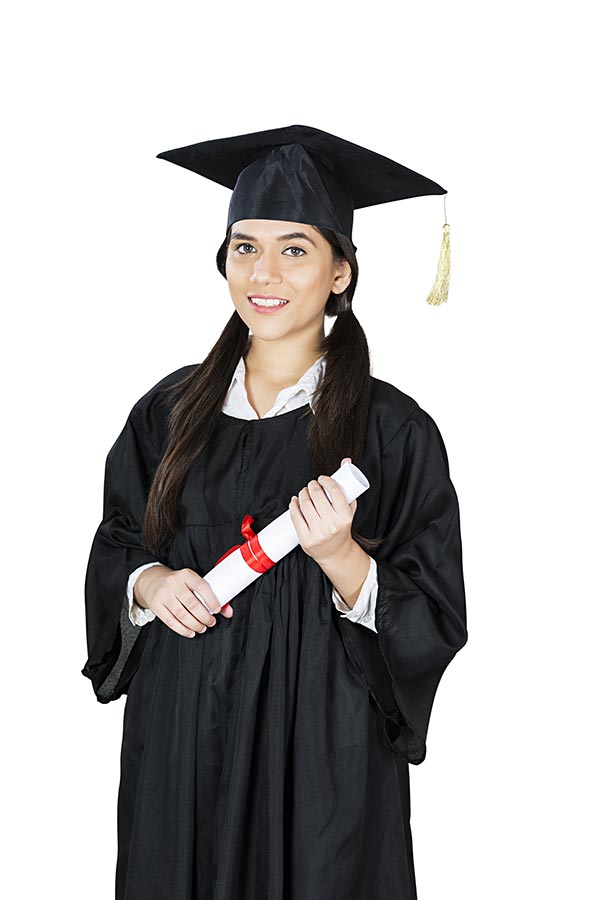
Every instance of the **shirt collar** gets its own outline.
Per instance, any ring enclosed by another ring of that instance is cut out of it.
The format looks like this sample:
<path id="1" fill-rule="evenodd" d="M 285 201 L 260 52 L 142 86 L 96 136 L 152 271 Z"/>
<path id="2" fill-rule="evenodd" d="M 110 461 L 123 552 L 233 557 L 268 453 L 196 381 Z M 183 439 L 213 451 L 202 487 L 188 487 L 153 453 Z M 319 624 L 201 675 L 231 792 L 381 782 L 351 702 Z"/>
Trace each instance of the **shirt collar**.
<path id="1" fill-rule="evenodd" d="M 283 400 L 287 399 L 290 395 L 301 389 L 305 390 L 312 410 L 312 401 L 314 392 L 322 375 L 325 371 L 326 361 L 324 353 L 306 371 L 295 384 L 284 388 L 280 393 Z M 246 370 L 244 357 L 242 354 L 230 382 L 229 391 L 237 380 L 245 391 L 245 376 Z"/>

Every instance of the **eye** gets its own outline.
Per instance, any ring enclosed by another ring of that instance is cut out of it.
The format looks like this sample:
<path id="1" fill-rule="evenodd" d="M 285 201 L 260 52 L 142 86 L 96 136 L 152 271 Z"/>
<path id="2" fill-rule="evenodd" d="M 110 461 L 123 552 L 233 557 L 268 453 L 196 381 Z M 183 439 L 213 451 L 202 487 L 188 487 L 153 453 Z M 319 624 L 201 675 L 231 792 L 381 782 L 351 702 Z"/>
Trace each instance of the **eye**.
<path id="1" fill-rule="evenodd" d="M 290 250 L 300 250 L 301 255 L 302 254 L 305 254 L 306 252 L 303 248 L 296 246 L 292 247 L 287 248 L 285 252 L 287 252 L 288 248 Z"/>
<path id="2" fill-rule="evenodd" d="M 243 247 L 251 247 L 252 249 L 252 245 L 248 243 L 242 243 L 244 244 L 240 244 L 235 247 L 235 251 L 238 252 Z M 242 255 L 249 255 L 244 252 L 240 254 Z"/>

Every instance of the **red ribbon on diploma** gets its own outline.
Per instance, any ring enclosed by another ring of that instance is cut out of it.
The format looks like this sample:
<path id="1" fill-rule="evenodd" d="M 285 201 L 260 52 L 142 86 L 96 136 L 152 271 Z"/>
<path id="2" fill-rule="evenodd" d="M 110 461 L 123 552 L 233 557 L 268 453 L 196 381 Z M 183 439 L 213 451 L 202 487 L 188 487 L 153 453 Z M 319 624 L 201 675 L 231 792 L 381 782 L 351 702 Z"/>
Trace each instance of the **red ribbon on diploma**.
<path id="1" fill-rule="evenodd" d="M 262 548 L 257 535 L 253 530 L 251 525 L 254 520 L 251 515 L 246 514 L 242 520 L 241 531 L 246 541 L 242 544 L 237 544 L 233 546 L 220 557 L 215 564 L 216 565 L 239 548 L 241 548 L 241 555 L 248 566 L 255 571 L 262 574 L 275 565 L 275 561 L 269 558 Z M 229 604 L 225 603 L 223 607 Z"/>

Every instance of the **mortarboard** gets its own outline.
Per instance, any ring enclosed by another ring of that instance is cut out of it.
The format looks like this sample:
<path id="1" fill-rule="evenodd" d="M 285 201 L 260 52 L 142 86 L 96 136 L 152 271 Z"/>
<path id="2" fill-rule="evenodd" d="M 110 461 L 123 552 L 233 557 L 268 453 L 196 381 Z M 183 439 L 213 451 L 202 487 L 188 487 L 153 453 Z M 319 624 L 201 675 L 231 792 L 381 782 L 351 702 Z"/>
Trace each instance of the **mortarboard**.
<path id="1" fill-rule="evenodd" d="M 353 210 L 412 197 L 448 193 L 439 184 L 385 156 L 317 128 L 303 125 L 292 125 L 285 127 L 205 141 L 158 153 L 157 157 L 177 164 L 232 190 L 226 227 L 239 220 L 260 218 L 299 222 L 335 230 L 352 239 Z M 447 300 L 450 268 L 449 224 L 445 221 L 441 251 L 435 283 L 427 299 L 428 303 L 437 305 Z"/>

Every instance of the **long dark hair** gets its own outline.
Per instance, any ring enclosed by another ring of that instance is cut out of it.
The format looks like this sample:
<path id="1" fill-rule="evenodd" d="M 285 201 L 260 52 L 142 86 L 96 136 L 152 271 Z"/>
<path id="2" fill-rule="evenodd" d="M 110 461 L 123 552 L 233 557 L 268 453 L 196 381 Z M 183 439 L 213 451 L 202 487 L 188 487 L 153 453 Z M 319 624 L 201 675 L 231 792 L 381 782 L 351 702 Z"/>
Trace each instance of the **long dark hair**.
<path id="1" fill-rule="evenodd" d="M 327 229 L 317 228 L 331 246 L 334 261 L 347 259 L 352 273 L 351 282 L 342 294 L 331 293 L 325 307 L 325 317 L 336 317 L 334 324 L 321 343 L 320 352 L 325 355 L 325 370 L 312 399 L 313 408 L 307 433 L 309 456 L 317 474 L 331 474 L 338 469 L 342 457 L 349 456 L 358 466 L 364 445 L 371 391 L 370 354 L 366 336 L 351 307 L 358 277 L 358 265 L 351 240 L 343 234 Z M 168 445 L 156 471 L 146 504 L 141 541 L 149 552 L 157 554 L 179 527 L 178 502 L 185 478 L 193 462 L 207 445 L 216 426 L 236 367 L 241 356 L 248 351 L 251 339 L 248 328 L 235 309 L 218 339 L 204 360 L 179 382 L 164 389 L 164 393 L 176 398 L 168 417 Z M 230 228 L 216 256 L 218 270 L 226 278 L 226 262 L 231 232 Z M 382 539 L 367 539 L 352 530 L 352 537 L 366 550 L 379 546 Z"/>

